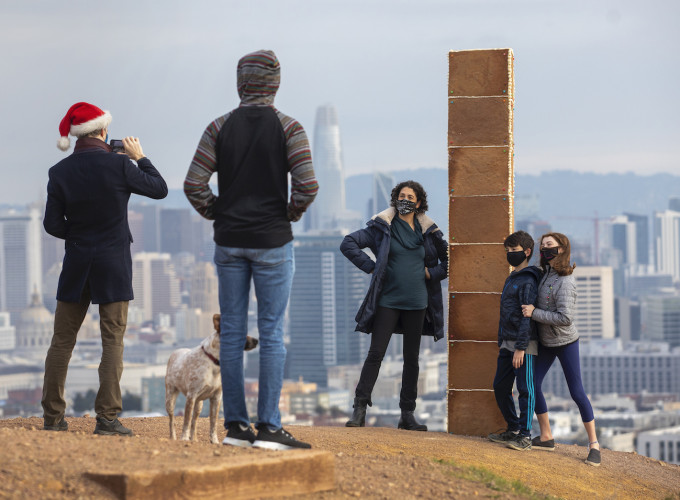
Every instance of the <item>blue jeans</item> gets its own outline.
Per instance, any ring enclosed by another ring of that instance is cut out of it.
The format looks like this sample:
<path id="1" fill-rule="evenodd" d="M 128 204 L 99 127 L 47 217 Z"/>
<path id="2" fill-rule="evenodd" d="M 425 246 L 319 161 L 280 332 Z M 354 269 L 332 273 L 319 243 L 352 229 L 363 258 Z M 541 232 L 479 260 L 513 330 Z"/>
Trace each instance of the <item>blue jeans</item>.
<path id="1" fill-rule="evenodd" d="M 258 307 L 258 323 L 260 358 L 258 412 L 257 425 L 266 424 L 277 429 L 281 427 L 279 402 L 283 379 L 286 351 L 283 341 L 283 320 L 290 293 L 294 271 L 293 241 L 280 247 L 268 249 L 257 249 L 216 246 L 215 259 L 219 283 L 219 298 L 221 315 L 220 358 L 225 426 L 231 422 L 250 423 L 245 400 L 244 377 L 244 349 L 248 327 L 247 320 L 251 277 L 254 283 Z"/>

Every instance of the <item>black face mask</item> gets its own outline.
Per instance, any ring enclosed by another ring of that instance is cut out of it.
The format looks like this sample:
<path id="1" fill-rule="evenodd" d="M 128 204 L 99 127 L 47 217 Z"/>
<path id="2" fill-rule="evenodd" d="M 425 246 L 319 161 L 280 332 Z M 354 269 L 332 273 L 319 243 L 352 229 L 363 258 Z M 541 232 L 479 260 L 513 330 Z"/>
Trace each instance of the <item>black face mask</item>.
<path id="1" fill-rule="evenodd" d="M 552 259 L 558 255 L 558 247 L 552 247 L 548 248 L 545 248 L 541 250 L 541 254 L 542 258 L 548 261 L 552 260 Z"/>
<path id="2" fill-rule="evenodd" d="M 511 266 L 516 267 L 523 263 L 527 257 L 524 251 L 516 251 L 514 252 L 507 252 L 506 257 L 508 262 Z"/>
<path id="3" fill-rule="evenodd" d="M 396 200 L 395 207 L 401 215 L 405 215 L 412 212 L 416 211 L 416 203 L 406 199 Z"/>

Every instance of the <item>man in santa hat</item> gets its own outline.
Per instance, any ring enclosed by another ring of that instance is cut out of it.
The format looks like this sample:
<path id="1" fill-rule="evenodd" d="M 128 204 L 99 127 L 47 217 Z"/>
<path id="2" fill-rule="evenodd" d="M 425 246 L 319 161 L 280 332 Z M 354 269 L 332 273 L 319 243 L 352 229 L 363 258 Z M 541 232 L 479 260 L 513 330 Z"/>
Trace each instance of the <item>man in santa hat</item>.
<path id="1" fill-rule="evenodd" d="M 68 366 L 77 335 L 90 303 L 99 304 L 100 323 L 103 351 L 99 369 L 99 389 L 95 401 L 96 421 L 95 434 L 132 436 L 133 432 L 121 424 L 117 417 L 122 408 L 120 382 L 123 366 L 123 339 L 127 322 L 128 302 L 133 299 L 131 244 L 132 238 L 128 223 L 128 201 L 132 193 L 155 199 L 166 198 L 168 191 L 164 179 L 145 155 L 137 138 L 127 137 L 123 139 L 125 154 L 115 154 L 107 142 L 111 114 L 89 103 L 79 102 L 72 106 L 60 123 L 58 147 L 65 152 L 70 147 L 69 134 L 77 137 L 73 153 L 50 169 L 44 223 L 45 230 L 51 235 L 65 240 L 65 256 L 58 286 L 53 338 L 46 358 L 42 402 L 45 430 L 66 431 L 64 389 Z"/>

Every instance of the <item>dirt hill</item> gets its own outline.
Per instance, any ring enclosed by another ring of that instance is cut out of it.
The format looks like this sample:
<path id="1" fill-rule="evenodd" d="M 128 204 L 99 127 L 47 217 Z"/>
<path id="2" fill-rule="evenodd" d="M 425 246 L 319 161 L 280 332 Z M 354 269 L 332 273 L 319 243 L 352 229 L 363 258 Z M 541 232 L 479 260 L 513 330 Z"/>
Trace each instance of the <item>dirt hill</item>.
<path id="1" fill-rule="evenodd" d="M 327 450 L 335 456 L 335 490 L 295 497 L 308 499 L 371 498 L 553 498 L 680 499 L 680 467 L 630 453 L 602 451 L 602 467 L 596 468 L 583 463 L 587 451 L 581 447 L 558 444 L 555 452 L 536 451 L 518 452 L 476 437 L 464 437 L 432 432 L 423 433 L 403 431 L 389 428 L 289 427 L 293 435 L 312 444 L 315 450 Z M 143 470 L 181 470 L 233 460 L 257 463 L 264 457 L 281 457 L 290 452 L 273 452 L 208 444 L 208 419 L 200 419 L 198 442 L 169 441 L 167 418 L 129 418 L 122 421 L 136 432 L 134 439 L 92 435 L 95 422 L 92 417 L 68 418 L 69 432 L 42 432 L 42 419 L 34 418 L 0 420 L 0 498 L 116 498 L 112 492 L 83 477 L 84 472 L 99 471 L 123 472 Z M 261 474 L 252 481 L 268 481 Z"/>

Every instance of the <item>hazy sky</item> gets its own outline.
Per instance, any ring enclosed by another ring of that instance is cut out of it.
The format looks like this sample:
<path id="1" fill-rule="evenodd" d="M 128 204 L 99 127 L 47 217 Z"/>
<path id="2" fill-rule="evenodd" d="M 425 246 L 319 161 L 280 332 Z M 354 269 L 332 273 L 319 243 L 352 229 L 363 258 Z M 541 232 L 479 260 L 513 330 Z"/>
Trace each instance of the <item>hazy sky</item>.
<path id="1" fill-rule="evenodd" d="M 563 168 L 601 172 L 623 171 L 680 173 L 680 101 L 677 90 L 680 78 L 680 1 L 469 0 L 352 1 L 296 0 L 118 2 L 4 0 L 0 5 L 1 150 L 0 203 L 22 203 L 36 200 L 44 193 L 48 168 L 66 155 L 56 148 L 59 122 L 71 104 L 84 99 L 112 112 L 111 138 L 138 135 L 145 151 L 173 187 L 180 187 L 202 131 L 210 121 L 238 105 L 234 72 L 240 55 L 259 49 L 274 49 L 282 64 L 282 82 L 275 106 L 300 120 L 312 139 L 316 106 L 332 102 L 338 111 L 347 174 L 409 168 L 446 166 L 447 90 L 448 50 L 513 47 L 516 84 L 515 131 L 517 173 L 525 174 Z"/>

